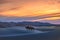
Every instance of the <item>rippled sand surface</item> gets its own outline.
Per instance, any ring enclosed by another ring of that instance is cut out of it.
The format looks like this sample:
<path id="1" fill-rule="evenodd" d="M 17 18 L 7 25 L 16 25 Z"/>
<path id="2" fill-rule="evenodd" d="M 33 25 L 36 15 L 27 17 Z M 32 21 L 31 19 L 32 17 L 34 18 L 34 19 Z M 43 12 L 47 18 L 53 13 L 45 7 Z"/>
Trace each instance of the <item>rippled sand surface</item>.
<path id="1" fill-rule="evenodd" d="M 27 30 L 23 27 L 13 27 L 11 28 L 0 28 L 0 40 L 60 40 L 60 30 L 55 30 L 50 32 L 46 32 L 35 30 Z"/>

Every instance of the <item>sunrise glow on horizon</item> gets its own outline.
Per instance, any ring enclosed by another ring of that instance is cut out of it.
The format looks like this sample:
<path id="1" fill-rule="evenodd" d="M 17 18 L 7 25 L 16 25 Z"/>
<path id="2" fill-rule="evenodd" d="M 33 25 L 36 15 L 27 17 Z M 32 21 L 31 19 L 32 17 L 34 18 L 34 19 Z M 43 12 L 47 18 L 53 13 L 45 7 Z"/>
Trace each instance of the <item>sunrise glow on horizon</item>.
<path id="1" fill-rule="evenodd" d="M 0 5 L 0 14 L 1 16 L 12 17 L 23 17 L 21 18 L 26 17 L 35 17 L 40 16 L 40 17 L 44 15 L 48 16 L 47 17 L 39 19 L 35 19 L 39 21 L 42 20 L 59 20 L 60 16 L 59 17 L 60 13 L 60 0 L 1 0 Z M 49 16 L 52 15 L 52 17 Z M 59 14 L 58 15 L 58 13 L 59 13 Z M 54 16 L 55 15 L 57 16 Z"/>

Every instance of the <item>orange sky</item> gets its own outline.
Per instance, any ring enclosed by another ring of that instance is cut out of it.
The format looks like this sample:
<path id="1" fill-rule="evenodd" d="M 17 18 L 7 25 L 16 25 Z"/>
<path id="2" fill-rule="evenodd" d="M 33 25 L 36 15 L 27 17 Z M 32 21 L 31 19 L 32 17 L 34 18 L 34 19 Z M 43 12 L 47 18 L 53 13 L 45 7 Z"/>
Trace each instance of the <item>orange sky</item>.
<path id="1" fill-rule="evenodd" d="M 0 4 L 0 15 L 4 16 L 13 17 L 32 17 L 44 15 L 48 16 L 50 16 L 45 14 L 52 14 L 50 15 L 54 14 L 55 16 L 55 13 L 60 13 L 60 1 L 58 0 L 2 0 Z M 60 18 L 60 16 L 58 17 L 54 17 L 44 18 L 40 20 L 56 20 Z M 39 19 L 38 18 L 38 20 L 39 20 Z"/>

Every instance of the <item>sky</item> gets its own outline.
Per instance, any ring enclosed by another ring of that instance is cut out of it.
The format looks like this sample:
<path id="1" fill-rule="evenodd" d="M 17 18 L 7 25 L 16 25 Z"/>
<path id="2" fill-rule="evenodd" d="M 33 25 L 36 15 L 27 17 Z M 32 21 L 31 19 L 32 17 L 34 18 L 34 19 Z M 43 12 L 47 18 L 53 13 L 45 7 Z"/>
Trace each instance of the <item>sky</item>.
<path id="1" fill-rule="evenodd" d="M 0 21 L 13 21 L 17 22 L 21 21 L 19 22 L 24 21 L 36 21 L 43 22 L 47 22 L 55 24 L 60 24 L 60 0 L 0 0 Z"/>

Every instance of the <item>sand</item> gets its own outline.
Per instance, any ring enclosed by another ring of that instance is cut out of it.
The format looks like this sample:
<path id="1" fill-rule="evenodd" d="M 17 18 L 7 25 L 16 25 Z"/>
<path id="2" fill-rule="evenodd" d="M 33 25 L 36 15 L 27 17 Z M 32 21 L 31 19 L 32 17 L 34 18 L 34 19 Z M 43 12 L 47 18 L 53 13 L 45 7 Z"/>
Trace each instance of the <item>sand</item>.
<path id="1" fill-rule="evenodd" d="M 28 35 L 21 36 L 17 36 L 5 37 L 0 37 L 0 40 L 60 40 L 60 30 L 56 30 L 46 33 L 41 33 Z"/>

